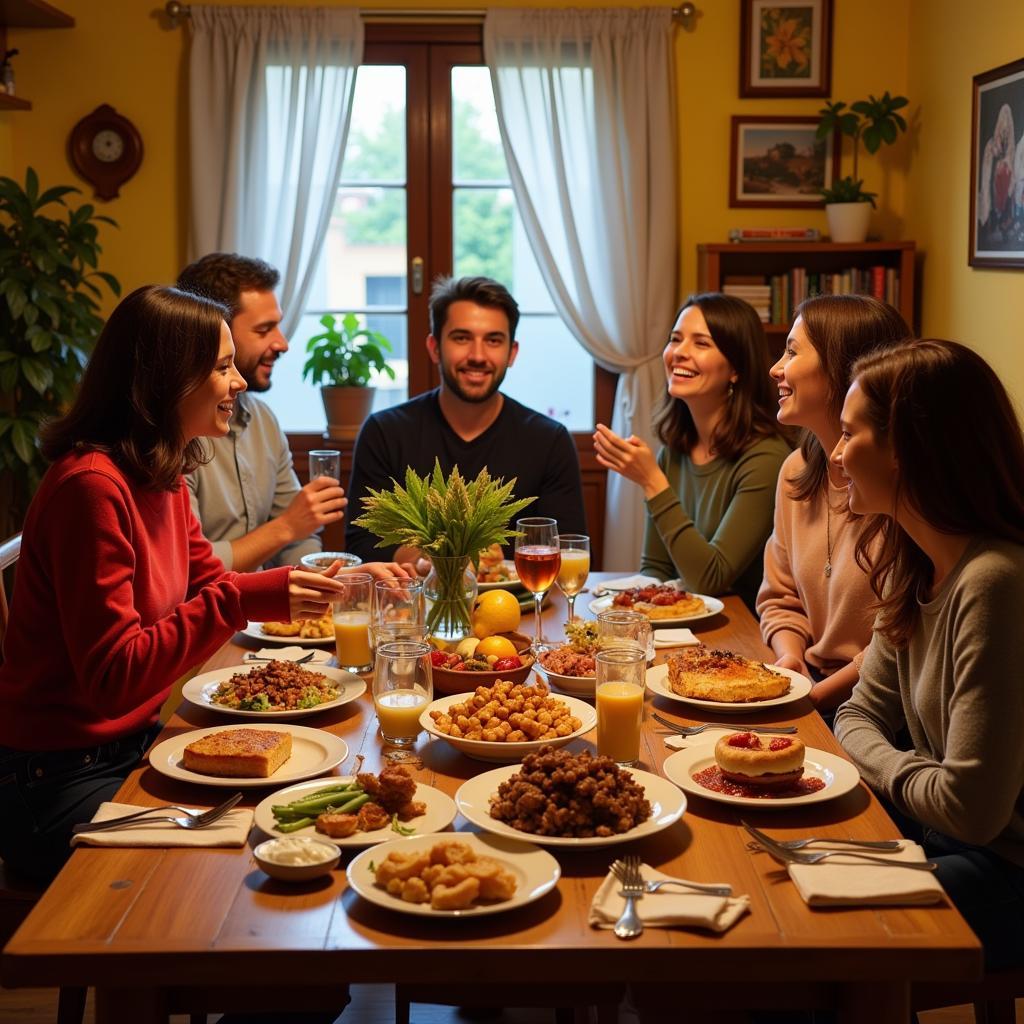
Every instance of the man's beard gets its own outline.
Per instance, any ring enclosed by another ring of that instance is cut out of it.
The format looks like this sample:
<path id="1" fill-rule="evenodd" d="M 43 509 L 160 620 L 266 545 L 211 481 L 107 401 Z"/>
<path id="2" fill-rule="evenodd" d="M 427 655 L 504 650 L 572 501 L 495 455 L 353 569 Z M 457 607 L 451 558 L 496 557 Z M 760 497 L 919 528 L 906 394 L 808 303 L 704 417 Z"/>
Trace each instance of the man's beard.
<path id="1" fill-rule="evenodd" d="M 441 375 L 447 389 L 464 402 L 472 404 L 479 404 L 487 401 L 497 392 L 501 385 L 507 372 L 507 366 L 499 373 L 494 374 L 490 385 L 485 392 L 478 394 L 467 394 L 462 388 L 457 378 L 457 374 L 450 374 L 442 362 L 440 366 Z"/>

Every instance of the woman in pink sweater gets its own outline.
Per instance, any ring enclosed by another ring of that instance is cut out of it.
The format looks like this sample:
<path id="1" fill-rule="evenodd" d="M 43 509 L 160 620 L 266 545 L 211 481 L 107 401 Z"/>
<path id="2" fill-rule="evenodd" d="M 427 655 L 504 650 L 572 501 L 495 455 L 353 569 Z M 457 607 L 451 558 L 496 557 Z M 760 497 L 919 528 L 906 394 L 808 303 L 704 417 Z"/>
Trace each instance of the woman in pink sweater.
<path id="1" fill-rule="evenodd" d="M 802 428 L 800 447 L 786 459 L 779 476 L 772 533 L 764 553 L 764 579 L 756 600 L 763 638 L 776 654 L 775 663 L 817 679 L 810 698 L 820 712 L 832 711 L 849 696 L 858 677 L 860 660 L 871 636 L 874 599 L 867 576 L 856 560 L 855 548 L 863 528 L 862 520 L 850 514 L 838 469 L 829 465 L 828 456 L 839 439 L 841 410 L 854 360 L 873 349 L 895 345 L 911 337 L 910 329 L 894 308 L 864 295 L 811 297 L 800 305 L 783 354 L 770 371 L 779 391 L 779 423 Z"/>
<path id="2" fill-rule="evenodd" d="M 103 329 L 71 412 L 41 430 L 42 451 L 51 462 L 26 517 L 0 679 L 0 858 L 18 870 L 44 880 L 55 874 L 69 853 L 69 830 L 114 794 L 154 737 L 158 711 L 177 678 L 209 656 L 249 619 L 289 619 L 322 615 L 339 586 L 336 565 L 323 575 L 283 567 L 258 573 L 225 572 L 193 515 L 182 475 L 203 460 L 200 437 L 226 434 L 237 394 L 246 386 L 233 364 L 234 347 L 221 305 L 169 287 L 147 286 L 135 291 L 118 305 Z M 378 575 L 408 575 L 400 566 L 376 564 L 369 569 Z"/>

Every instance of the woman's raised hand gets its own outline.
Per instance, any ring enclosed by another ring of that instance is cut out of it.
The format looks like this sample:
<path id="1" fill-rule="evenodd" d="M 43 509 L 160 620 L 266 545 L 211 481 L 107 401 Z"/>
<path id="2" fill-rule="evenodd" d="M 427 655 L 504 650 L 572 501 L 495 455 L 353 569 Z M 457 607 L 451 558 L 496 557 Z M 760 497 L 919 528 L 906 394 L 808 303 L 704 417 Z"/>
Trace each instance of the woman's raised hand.
<path id="1" fill-rule="evenodd" d="M 652 450 L 643 440 L 633 435 L 627 439 L 616 434 L 603 424 L 598 423 L 593 437 L 596 456 L 598 463 L 622 475 L 643 488 L 645 497 L 650 498 L 669 487 L 669 481 L 659 466 Z"/>
<path id="2" fill-rule="evenodd" d="M 396 562 L 374 562 L 343 568 L 341 561 L 336 561 L 325 571 L 319 574 L 296 568 L 289 573 L 289 604 L 291 621 L 302 618 L 319 618 L 328 612 L 333 597 L 345 589 L 335 577 L 353 573 L 368 573 L 377 579 L 416 579 L 412 565 L 401 565 Z"/>

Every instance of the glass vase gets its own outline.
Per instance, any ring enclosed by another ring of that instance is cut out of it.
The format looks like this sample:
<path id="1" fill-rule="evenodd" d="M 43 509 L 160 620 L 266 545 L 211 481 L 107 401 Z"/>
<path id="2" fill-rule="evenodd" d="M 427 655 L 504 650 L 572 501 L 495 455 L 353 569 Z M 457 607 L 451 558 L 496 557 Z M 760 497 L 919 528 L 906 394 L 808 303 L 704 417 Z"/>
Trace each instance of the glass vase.
<path id="1" fill-rule="evenodd" d="M 456 643 L 472 634 L 472 613 L 478 590 L 477 577 L 473 570 L 469 555 L 459 556 L 433 556 L 430 572 L 424 581 L 423 591 L 426 602 L 426 631 L 428 636 L 435 637 L 448 643 Z"/>

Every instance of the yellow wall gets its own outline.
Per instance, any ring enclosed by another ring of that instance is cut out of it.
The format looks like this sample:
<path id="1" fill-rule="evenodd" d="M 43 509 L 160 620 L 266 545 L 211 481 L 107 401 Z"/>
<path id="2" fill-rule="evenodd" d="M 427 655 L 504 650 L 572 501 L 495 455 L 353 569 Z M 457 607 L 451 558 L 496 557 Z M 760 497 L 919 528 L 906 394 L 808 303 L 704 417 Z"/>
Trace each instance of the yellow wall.
<path id="1" fill-rule="evenodd" d="M 124 188 L 120 198 L 101 206 L 122 225 L 119 231 L 103 230 L 104 266 L 120 278 L 126 290 L 147 281 L 172 279 L 185 258 L 187 193 L 186 30 L 168 30 L 154 14 L 159 4 L 128 0 L 58 0 L 58 5 L 77 19 L 74 30 L 11 30 L 11 44 L 21 48 L 17 66 L 19 92 L 34 102 L 32 113 L 0 114 L 0 172 L 21 177 L 27 164 L 35 166 L 45 184 L 76 181 L 64 155 L 67 134 L 77 119 L 107 101 L 139 127 L 147 150 L 141 170 Z M 696 287 L 696 244 L 725 240 L 730 226 L 792 224 L 825 227 L 821 211 L 733 210 L 728 207 L 730 116 L 736 114 L 815 115 L 821 100 L 739 100 L 739 4 L 731 0 L 703 0 L 694 28 L 677 32 L 683 261 L 680 292 Z M 909 92 L 908 61 L 911 0 L 836 0 L 832 95 L 849 102 L 875 91 Z M 882 193 L 883 200 L 872 229 L 888 238 L 906 237 L 904 164 L 911 147 L 906 139 L 877 159 L 867 159 L 861 167 L 867 186 Z M 401 8 L 433 6 L 423 0 L 401 0 Z M 515 6 L 522 0 L 491 0 L 494 6 Z M 630 6 L 642 6 L 645 0 L 625 0 Z M 1008 11 L 1014 0 L 1002 0 Z M 942 25 L 933 28 L 938 41 Z"/>
<path id="2" fill-rule="evenodd" d="M 972 76 L 1024 57 L 1024 5 L 1018 0 L 988 0 L 981 9 L 985 15 L 964 17 L 965 7 L 948 0 L 913 0 L 911 14 L 910 88 L 921 109 L 921 128 L 913 158 L 907 207 L 908 228 L 925 251 L 922 332 L 963 341 L 981 353 L 996 369 L 1022 411 L 1024 404 L 1024 271 L 974 268 L 968 266 Z"/>

